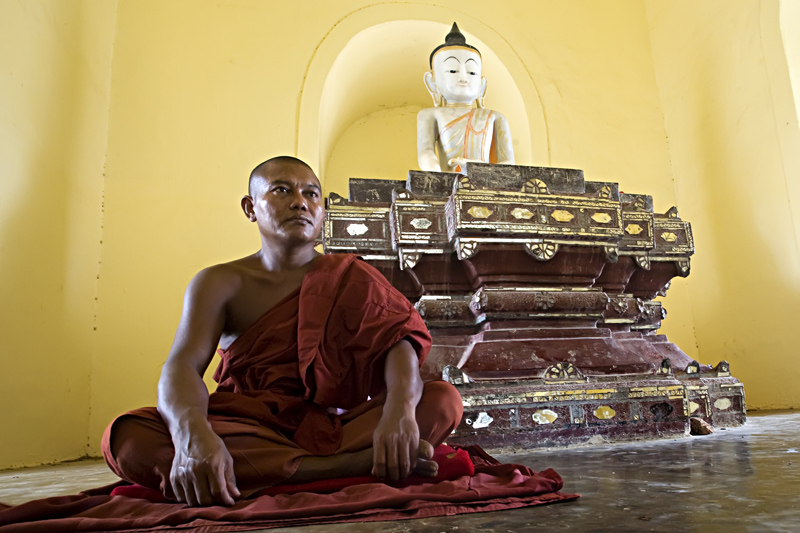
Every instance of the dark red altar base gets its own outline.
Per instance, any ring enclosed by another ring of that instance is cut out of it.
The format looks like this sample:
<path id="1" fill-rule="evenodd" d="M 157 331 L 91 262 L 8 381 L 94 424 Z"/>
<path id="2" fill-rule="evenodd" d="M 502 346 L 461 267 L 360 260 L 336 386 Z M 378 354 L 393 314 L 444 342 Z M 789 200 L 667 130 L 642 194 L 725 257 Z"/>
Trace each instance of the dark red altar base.
<path id="1" fill-rule="evenodd" d="M 663 214 L 654 213 L 652 196 L 621 193 L 615 183 L 586 181 L 581 170 L 469 163 L 465 175 L 410 170 L 406 183 L 351 179 L 350 200 L 331 194 L 326 215 L 325 246 L 327 252 L 358 250 L 415 304 L 434 336 L 433 348 L 421 371 L 424 379 L 446 379 L 458 387 L 464 400 L 465 417 L 453 436 L 454 442 L 474 442 L 486 446 L 558 446 L 597 441 L 678 437 L 687 433 L 690 417 L 698 417 L 718 426 L 742 425 L 746 411 L 743 388 L 724 360 L 713 367 L 700 365 L 658 331 L 667 313 L 656 297 L 665 295 L 672 279 L 689 275 L 694 246 L 690 223 L 681 220 L 675 206 Z"/>

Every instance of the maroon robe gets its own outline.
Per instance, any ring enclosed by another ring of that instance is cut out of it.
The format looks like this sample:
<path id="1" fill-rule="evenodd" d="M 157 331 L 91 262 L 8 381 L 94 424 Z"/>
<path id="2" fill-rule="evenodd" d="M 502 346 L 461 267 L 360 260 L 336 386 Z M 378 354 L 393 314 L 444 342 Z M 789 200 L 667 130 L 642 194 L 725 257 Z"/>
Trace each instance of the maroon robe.
<path id="1" fill-rule="evenodd" d="M 320 255 L 304 278 L 301 287 L 271 308 L 225 350 L 219 350 L 222 360 L 214 376 L 220 386 L 209 398 L 209 421 L 214 431 L 223 438 L 234 459 L 238 488 L 248 492 L 285 481 L 296 471 L 303 456 L 323 456 L 366 449 L 372 445 L 372 433 L 380 418 L 385 387 L 384 364 L 387 351 L 403 338 L 411 342 L 422 362 L 432 342 L 424 322 L 412 305 L 376 270 L 352 255 Z M 102 448 L 110 467 L 123 479 L 161 490 L 170 498 L 169 473 L 174 452 L 169 433 L 155 407 L 134 410 L 119 417 L 107 428 Z M 448 383 L 427 383 L 417 410 L 420 436 L 435 446 L 442 442 L 461 420 L 460 396 Z M 111 438 L 118 421 L 125 420 L 129 427 L 136 418 L 137 430 L 126 429 L 116 457 L 111 452 Z M 344 409 L 342 417 L 331 412 Z"/>

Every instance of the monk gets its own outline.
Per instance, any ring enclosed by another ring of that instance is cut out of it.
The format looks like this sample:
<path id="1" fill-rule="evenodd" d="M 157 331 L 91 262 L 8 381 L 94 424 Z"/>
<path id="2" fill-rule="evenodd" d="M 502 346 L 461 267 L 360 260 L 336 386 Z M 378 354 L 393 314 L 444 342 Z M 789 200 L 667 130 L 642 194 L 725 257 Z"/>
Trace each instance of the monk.
<path id="1" fill-rule="evenodd" d="M 350 254 L 322 255 L 313 250 L 325 216 L 320 183 L 308 164 L 284 155 L 261 163 L 250 175 L 249 194 L 240 201 L 245 215 L 260 230 L 261 248 L 255 254 L 200 271 L 189 284 L 178 329 L 159 381 L 157 408 L 141 408 L 122 415 L 110 424 L 103 437 L 103 454 L 111 469 L 125 480 L 162 491 L 165 497 L 193 506 L 228 505 L 263 488 L 342 477 L 373 475 L 380 479 L 399 481 L 413 474 L 435 477 L 438 467 L 432 452 L 459 424 L 463 405 L 456 389 L 444 381 L 422 383 L 418 370 L 432 342 L 420 315 L 376 270 Z M 218 346 L 221 362 L 214 376 L 219 386 L 210 396 L 202 378 Z"/>
<path id="2" fill-rule="evenodd" d="M 487 86 L 486 78 L 482 76 L 482 58 L 477 48 L 466 43 L 466 39 L 455 22 L 443 43 L 433 50 L 429 59 L 431 71 L 424 74 L 424 82 L 433 99 L 435 107 L 421 110 L 418 115 L 417 130 L 418 164 L 424 171 L 465 172 L 467 162 L 514 164 L 514 157 L 510 129 L 506 117 L 500 113 L 483 107 Z"/>

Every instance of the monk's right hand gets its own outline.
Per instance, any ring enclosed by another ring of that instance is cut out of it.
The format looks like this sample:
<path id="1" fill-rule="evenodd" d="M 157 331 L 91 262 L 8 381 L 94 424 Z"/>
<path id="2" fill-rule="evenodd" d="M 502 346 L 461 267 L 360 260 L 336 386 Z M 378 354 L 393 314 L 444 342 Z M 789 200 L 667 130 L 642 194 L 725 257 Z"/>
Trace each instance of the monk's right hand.
<path id="1" fill-rule="evenodd" d="M 233 460 L 222 439 L 211 430 L 195 432 L 186 440 L 187 446 L 176 446 L 176 453 L 171 467 L 170 480 L 176 498 L 192 507 L 201 506 L 209 506 L 217 504 L 230 506 L 235 504 L 235 500 L 241 496 L 235 481 Z"/>

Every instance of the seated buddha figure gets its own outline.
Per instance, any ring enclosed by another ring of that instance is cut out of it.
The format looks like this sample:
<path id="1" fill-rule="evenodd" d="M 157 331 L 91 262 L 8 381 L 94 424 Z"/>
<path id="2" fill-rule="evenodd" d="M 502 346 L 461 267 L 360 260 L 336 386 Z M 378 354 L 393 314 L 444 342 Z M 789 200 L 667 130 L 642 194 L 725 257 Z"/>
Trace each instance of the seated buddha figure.
<path id="1" fill-rule="evenodd" d="M 434 107 L 419 111 L 417 122 L 418 163 L 421 169 L 428 171 L 465 172 L 467 162 L 514 164 L 511 134 L 506 117 L 497 111 L 486 109 L 483 104 L 488 82 L 482 76 L 482 60 L 479 50 L 466 43 L 465 37 L 454 23 L 444 42 L 433 50 L 429 60 L 431 71 L 424 74 L 424 82 L 434 101 Z"/>

